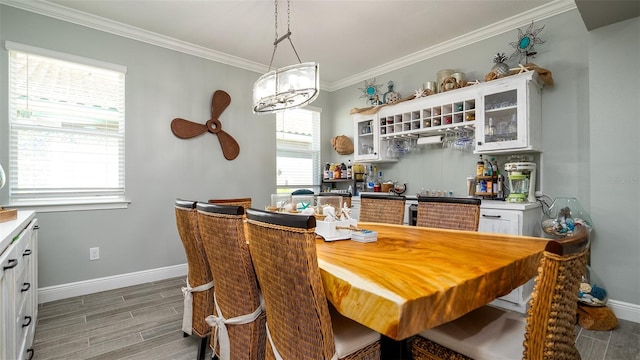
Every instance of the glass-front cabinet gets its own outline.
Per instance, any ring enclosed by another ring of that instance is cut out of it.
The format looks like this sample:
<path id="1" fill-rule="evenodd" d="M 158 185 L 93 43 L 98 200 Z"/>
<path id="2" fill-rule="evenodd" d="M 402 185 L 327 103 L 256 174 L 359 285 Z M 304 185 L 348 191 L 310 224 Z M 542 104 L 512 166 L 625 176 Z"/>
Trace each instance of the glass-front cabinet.
<path id="1" fill-rule="evenodd" d="M 504 78 L 487 83 L 480 92 L 479 103 L 480 108 L 476 130 L 476 153 L 490 153 L 528 151 L 541 151 L 540 113 L 541 109 L 540 96 L 542 86 L 534 71 Z"/>
<path id="2" fill-rule="evenodd" d="M 388 143 L 384 141 L 380 141 L 380 133 L 379 118 L 378 114 L 369 115 L 359 114 L 354 114 L 352 117 L 354 121 L 354 162 L 384 162 L 397 161 L 397 157 L 390 154 L 387 150 Z"/>

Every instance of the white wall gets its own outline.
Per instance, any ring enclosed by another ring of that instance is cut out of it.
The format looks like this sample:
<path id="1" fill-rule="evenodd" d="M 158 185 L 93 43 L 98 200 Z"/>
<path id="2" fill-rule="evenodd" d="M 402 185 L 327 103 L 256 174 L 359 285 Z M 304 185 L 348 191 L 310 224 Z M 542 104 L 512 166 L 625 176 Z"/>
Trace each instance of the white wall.
<path id="1" fill-rule="evenodd" d="M 591 170 L 588 177 L 591 183 L 591 213 L 595 226 L 595 238 L 592 244 L 592 267 L 608 287 L 610 298 L 640 305 L 640 111 L 640 40 L 640 18 L 635 18 L 589 32 L 589 101 Z M 636 319 L 640 323 L 640 314 Z"/>

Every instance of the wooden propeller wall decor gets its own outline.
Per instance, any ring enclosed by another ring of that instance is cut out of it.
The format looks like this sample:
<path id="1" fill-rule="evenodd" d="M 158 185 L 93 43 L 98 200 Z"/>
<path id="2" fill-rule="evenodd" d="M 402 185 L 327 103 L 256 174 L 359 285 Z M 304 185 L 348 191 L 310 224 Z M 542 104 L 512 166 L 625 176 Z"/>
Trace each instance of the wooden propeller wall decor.
<path id="1" fill-rule="evenodd" d="M 211 107 L 211 118 L 205 124 L 197 123 L 181 118 L 172 119 L 171 126 L 172 133 L 177 137 L 183 139 L 187 139 L 195 137 L 207 132 L 217 135 L 221 146 L 224 157 L 228 160 L 234 160 L 239 154 L 240 150 L 239 145 L 233 137 L 223 130 L 219 118 L 223 111 L 227 108 L 231 101 L 230 95 L 224 91 L 220 90 L 216 90 L 212 96 Z"/>

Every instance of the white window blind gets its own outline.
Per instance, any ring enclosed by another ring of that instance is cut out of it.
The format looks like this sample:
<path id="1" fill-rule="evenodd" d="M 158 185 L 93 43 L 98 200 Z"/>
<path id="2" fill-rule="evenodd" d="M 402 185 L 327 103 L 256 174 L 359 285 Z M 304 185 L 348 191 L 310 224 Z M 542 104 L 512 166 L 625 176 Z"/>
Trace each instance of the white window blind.
<path id="1" fill-rule="evenodd" d="M 10 197 L 12 201 L 46 199 L 113 198 L 124 198 L 125 184 L 125 76 L 126 68 L 119 66 L 8 42 L 6 46 L 9 51 L 9 175 Z"/>
<path id="2" fill-rule="evenodd" d="M 320 110 L 303 109 L 295 109 L 277 113 L 276 118 L 277 160 L 277 187 L 279 192 L 285 192 L 289 193 L 297 189 L 309 189 L 317 193 L 320 188 L 321 169 L 320 158 Z"/>

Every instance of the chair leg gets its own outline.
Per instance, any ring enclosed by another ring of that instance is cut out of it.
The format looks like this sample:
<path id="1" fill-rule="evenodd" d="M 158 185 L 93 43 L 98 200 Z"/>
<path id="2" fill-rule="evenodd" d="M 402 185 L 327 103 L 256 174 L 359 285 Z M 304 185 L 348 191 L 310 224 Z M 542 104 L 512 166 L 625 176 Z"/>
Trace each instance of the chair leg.
<path id="1" fill-rule="evenodd" d="M 202 338 L 199 346 L 197 356 L 197 360 L 203 360 L 206 352 L 206 348 L 209 342 L 209 336 L 205 336 L 207 337 Z"/>

